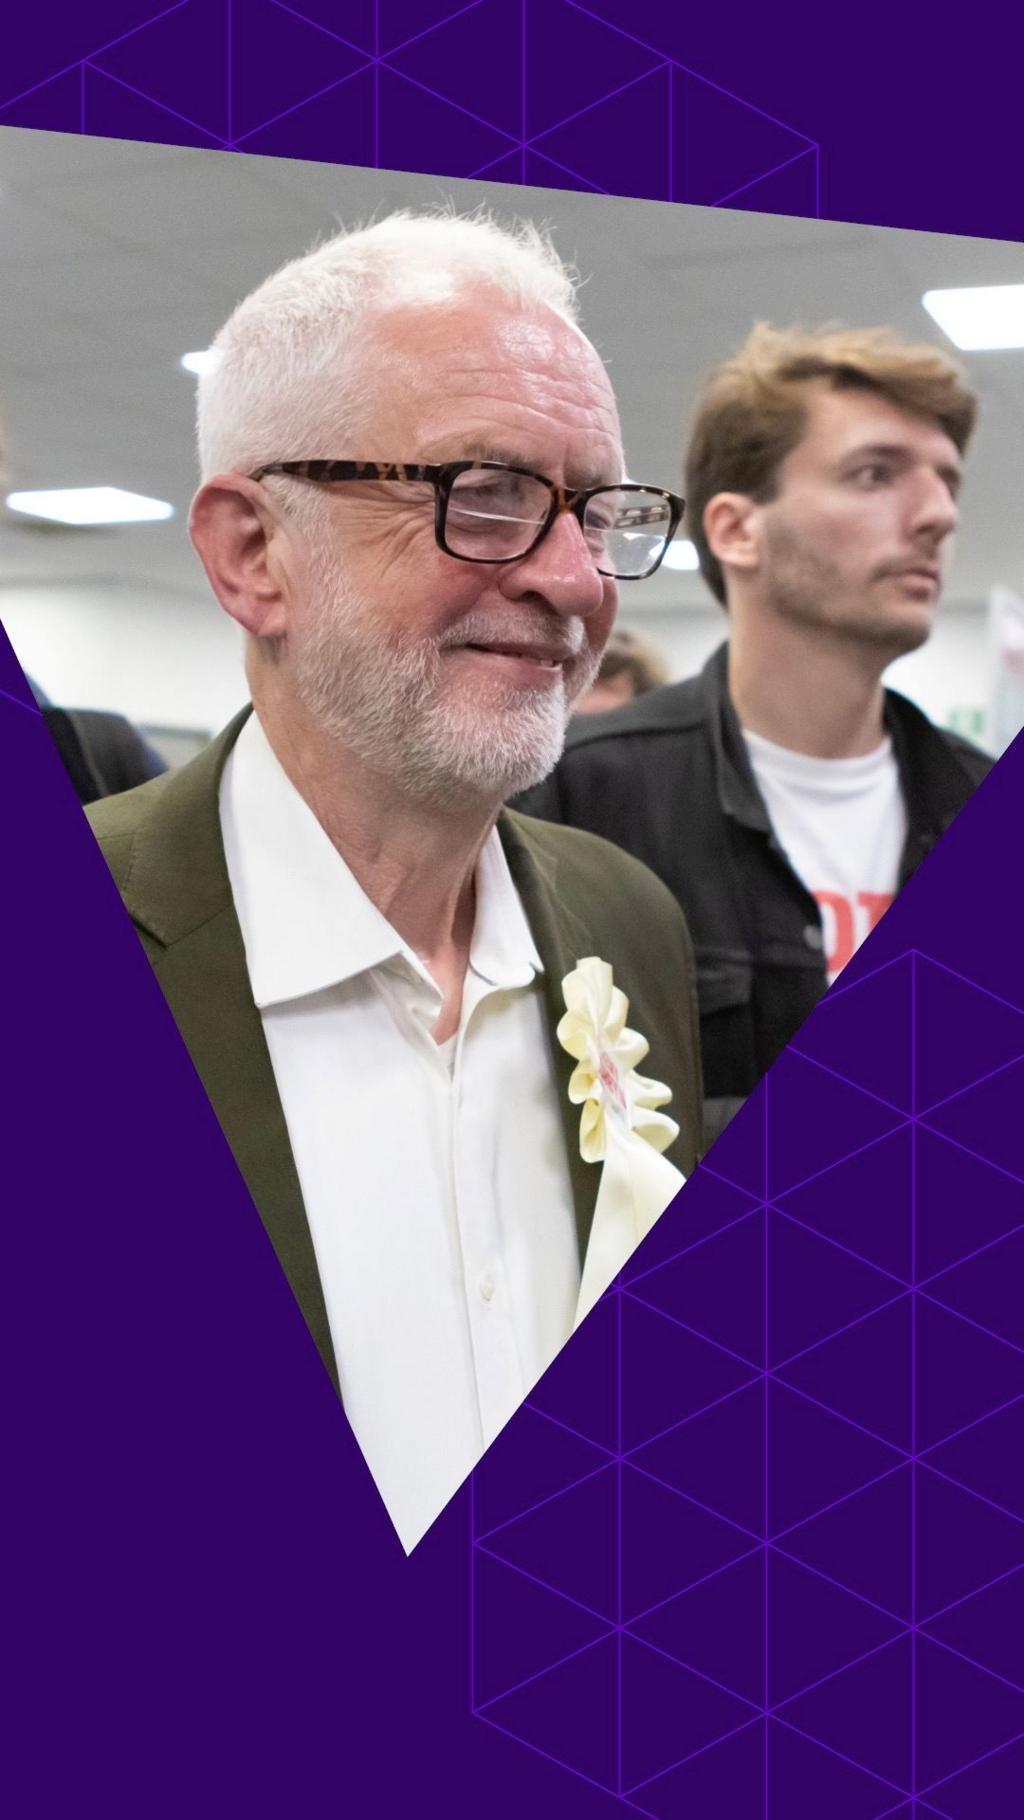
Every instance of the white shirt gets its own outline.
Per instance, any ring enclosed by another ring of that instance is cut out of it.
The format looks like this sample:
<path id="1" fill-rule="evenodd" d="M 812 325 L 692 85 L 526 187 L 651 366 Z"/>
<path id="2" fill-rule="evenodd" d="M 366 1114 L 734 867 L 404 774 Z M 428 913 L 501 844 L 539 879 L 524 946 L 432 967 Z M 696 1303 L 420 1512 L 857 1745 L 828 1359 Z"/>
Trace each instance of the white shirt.
<path id="1" fill-rule="evenodd" d="M 482 849 L 476 876 L 476 916 L 458 1033 L 440 1048 L 432 1038 L 442 995 L 420 960 L 370 901 L 279 764 L 255 715 L 245 723 L 222 775 L 220 811 L 227 863 L 252 986 L 287 1124 L 321 1279 L 346 1413 L 405 1548 L 412 1548 L 561 1347 L 572 1328 L 580 1280 L 572 1192 L 538 976 L 543 968 L 495 831 Z"/>
<path id="2" fill-rule="evenodd" d="M 819 903 L 829 983 L 836 977 L 894 899 L 898 884 L 899 866 L 907 832 L 907 817 L 890 738 L 869 754 L 852 758 L 826 759 L 793 752 L 744 729 L 751 764 L 777 838 L 792 867 Z"/>

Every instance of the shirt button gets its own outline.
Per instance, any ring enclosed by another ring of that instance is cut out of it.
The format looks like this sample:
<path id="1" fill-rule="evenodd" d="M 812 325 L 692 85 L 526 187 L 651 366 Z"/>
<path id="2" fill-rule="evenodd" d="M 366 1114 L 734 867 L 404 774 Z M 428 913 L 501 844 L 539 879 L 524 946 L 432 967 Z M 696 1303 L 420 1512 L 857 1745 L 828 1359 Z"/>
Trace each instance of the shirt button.
<path id="1" fill-rule="evenodd" d="M 813 950 L 820 951 L 823 946 L 823 935 L 820 926 L 816 924 L 808 924 L 803 931 L 805 944 Z"/>
<path id="2" fill-rule="evenodd" d="M 495 1285 L 493 1277 L 488 1273 L 486 1273 L 480 1278 L 478 1286 L 480 1295 L 485 1302 L 490 1302 L 493 1297 L 495 1289 Z"/>

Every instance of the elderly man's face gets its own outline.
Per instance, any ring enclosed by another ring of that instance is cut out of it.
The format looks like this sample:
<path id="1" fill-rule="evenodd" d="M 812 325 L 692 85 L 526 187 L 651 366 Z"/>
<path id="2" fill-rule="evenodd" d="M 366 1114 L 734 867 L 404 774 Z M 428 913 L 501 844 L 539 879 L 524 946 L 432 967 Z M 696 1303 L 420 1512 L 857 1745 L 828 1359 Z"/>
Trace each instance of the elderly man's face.
<path id="1" fill-rule="evenodd" d="M 299 504 L 311 531 L 308 572 L 297 581 L 287 647 L 296 692 L 317 721 L 349 749 L 395 776 L 411 792 L 443 799 L 469 792 L 499 798 L 545 775 L 559 756 L 570 706 L 595 674 L 617 607 L 615 583 L 598 575 L 575 518 L 562 513 L 540 546 L 526 557 L 493 566 L 462 561 L 443 552 L 435 543 L 430 485 L 361 482 L 336 484 Z M 302 453 L 340 458 L 429 463 L 475 458 L 505 461 L 574 488 L 616 482 L 624 475 L 618 416 L 607 376 L 590 343 L 553 313 L 542 308 L 517 309 L 493 293 L 480 292 L 447 305 L 393 310 L 375 327 L 361 350 L 358 370 L 368 393 L 359 424 Z"/>

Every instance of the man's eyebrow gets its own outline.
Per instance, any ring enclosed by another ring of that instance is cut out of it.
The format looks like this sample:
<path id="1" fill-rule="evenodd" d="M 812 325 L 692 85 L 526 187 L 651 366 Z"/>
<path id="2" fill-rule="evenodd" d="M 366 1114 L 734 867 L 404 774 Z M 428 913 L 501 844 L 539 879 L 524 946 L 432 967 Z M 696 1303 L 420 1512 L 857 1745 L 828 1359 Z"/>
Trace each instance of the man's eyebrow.
<path id="1" fill-rule="evenodd" d="M 429 445 L 426 452 L 432 462 L 439 464 L 451 461 L 471 460 L 485 462 L 495 462 L 502 465 L 523 468 L 532 467 L 520 450 L 486 441 L 479 437 L 448 435 Z"/>
<path id="2" fill-rule="evenodd" d="M 494 462 L 508 466 L 529 468 L 530 463 L 525 460 L 521 452 L 509 446 L 503 446 L 477 438 L 470 438 L 459 442 L 459 455 L 452 459 L 471 459 Z"/>
<path id="3" fill-rule="evenodd" d="M 911 450 L 903 443 L 868 442 L 859 444 L 845 452 L 842 458 L 844 466 L 847 462 L 869 458 L 898 460 L 906 463 L 914 458 Z"/>
<path id="4" fill-rule="evenodd" d="M 468 459 L 483 462 L 492 462 L 533 473 L 543 472 L 534 461 L 510 446 L 503 446 L 472 437 L 459 438 L 446 438 L 432 454 L 432 459 L 439 464 L 449 460 Z M 619 484 L 621 476 L 592 470 L 573 470 L 569 483 L 573 488 L 585 491 L 592 487 L 613 486 Z"/>

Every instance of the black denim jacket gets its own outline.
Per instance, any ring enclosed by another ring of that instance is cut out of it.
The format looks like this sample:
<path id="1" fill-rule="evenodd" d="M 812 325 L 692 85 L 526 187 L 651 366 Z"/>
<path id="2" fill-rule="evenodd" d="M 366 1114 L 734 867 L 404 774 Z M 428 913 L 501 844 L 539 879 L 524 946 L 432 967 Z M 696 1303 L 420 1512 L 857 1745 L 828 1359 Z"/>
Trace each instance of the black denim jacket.
<path id="1" fill-rule="evenodd" d="M 565 754 L 551 777 L 514 803 L 523 812 L 590 830 L 625 848 L 655 871 L 673 891 L 686 913 L 696 953 L 708 1139 L 714 1138 L 809 1013 L 827 986 L 819 905 L 794 872 L 777 841 L 754 778 L 727 685 L 728 645 L 721 645 L 697 677 L 649 693 L 630 706 L 572 722 Z M 905 884 L 994 762 L 963 739 L 939 730 L 907 698 L 886 690 L 884 720 L 892 741 L 909 820 L 898 883 Z"/>

